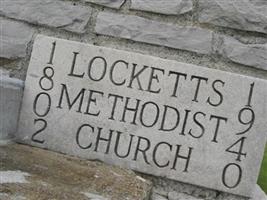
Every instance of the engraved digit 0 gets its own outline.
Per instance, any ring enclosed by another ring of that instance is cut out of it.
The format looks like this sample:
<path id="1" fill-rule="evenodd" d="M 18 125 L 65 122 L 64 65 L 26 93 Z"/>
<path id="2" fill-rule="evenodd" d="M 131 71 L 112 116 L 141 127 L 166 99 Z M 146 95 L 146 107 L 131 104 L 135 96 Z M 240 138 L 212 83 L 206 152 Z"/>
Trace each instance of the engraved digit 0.
<path id="1" fill-rule="evenodd" d="M 40 93 L 39 93 L 36 97 L 34 101 L 33 108 L 34 113 L 38 116 L 41 117 L 43 117 L 47 115 L 50 110 L 51 104 L 51 99 L 49 95 L 49 94 L 42 92 Z M 40 97 L 43 96 L 43 95 L 47 97 L 48 101 L 48 103 L 46 109 L 44 113 L 39 113 L 41 112 L 37 111 L 37 103 Z"/>
<path id="2" fill-rule="evenodd" d="M 226 165 L 223 170 L 222 177 L 222 181 L 225 187 L 230 188 L 231 188 L 231 189 L 236 187 L 240 184 L 242 176 L 242 170 L 240 166 L 238 164 L 234 163 L 230 163 Z M 238 178 L 235 184 L 231 185 L 229 185 L 226 181 L 226 180 L 225 176 L 227 171 L 230 166 L 235 166 L 238 170 Z"/>

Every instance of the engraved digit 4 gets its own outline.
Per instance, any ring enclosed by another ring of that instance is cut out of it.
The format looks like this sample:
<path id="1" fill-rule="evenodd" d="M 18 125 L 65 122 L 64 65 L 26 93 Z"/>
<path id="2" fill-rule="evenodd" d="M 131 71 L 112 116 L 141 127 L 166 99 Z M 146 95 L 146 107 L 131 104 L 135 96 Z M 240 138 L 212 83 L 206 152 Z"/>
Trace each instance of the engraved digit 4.
<path id="1" fill-rule="evenodd" d="M 232 153 L 237 155 L 237 156 L 236 160 L 239 161 L 241 161 L 241 156 L 242 156 L 246 157 L 247 153 L 242 152 L 245 139 L 246 139 L 246 137 L 242 137 L 229 147 L 226 150 L 226 152 Z M 238 145 L 239 143 L 239 147 L 238 151 L 232 149 L 234 148 L 234 147 Z"/>

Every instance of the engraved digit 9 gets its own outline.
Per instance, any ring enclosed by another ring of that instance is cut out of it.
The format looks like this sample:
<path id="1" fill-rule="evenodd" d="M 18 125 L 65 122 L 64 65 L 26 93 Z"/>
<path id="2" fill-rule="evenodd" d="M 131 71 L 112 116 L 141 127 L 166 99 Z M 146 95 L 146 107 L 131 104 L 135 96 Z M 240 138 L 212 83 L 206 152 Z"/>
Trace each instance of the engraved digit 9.
<path id="1" fill-rule="evenodd" d="M 238 115 L 238 119 L 240 123 L 244 125 L 248 125 L 247 129 L 246 129 L 243 131 L 236 133 L 236 135 L 241 135 L 249 131 L 252 127 L 254 123 L 255 119 L 255 115 L 254 111 L 250 108 L 245 108 L 241 109 Z M 246 111 L 249 113 L 250 113 L 250 120 L 249 118 L 246 122 L 244 119 L 244 117 L 243 117 Z"/>
<path id="2" fill-rule="evenodd" d="M 37 122 L 42 122 L 43 124 L 43 126 L 32 135 L 32 138 L 31 136 L 32 141 L 42 144 L 46 141 L 44 140 L 40 140 L 35 137 L 44 130 L 45 130 L 47 126 L 47 122 L 43 119 L 35 119 L 34 122 L 35 125 Z"/>
<path id="3" fill-rule="evenodd" d="M 43 70 L 43 77 L 41 77 L 39 81 L 39 85 L 41 89 L 46 91 L 50 90 L 54 87 L 54 83 L 52 79 L 52 78 L 54 75 L 54 69 L 51 67 L 45 67 Z M 46 88 L 45 88 L 43 84 L 45 80 L 45 79 L 49 81 L 50 82 L 50 86 Z"/>

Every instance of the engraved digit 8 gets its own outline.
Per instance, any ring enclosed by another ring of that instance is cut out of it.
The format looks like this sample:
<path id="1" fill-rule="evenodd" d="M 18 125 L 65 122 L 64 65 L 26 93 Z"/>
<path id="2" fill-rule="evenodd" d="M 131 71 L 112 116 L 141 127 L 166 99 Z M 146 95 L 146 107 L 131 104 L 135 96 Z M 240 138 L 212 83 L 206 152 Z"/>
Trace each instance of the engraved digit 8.
<path id="1" fill-rule="evenodd" d="M 242 109 L 241 109 L 238 115 L 238 119 L 240 123 L 244 125 L 248 125 L 248 128 L 243 131 L 236 133 L 236 135 L 241 135 L 249 131 L 252 127 L 254 123 L 255 119 L 255 115 L 254 111 L 250 108 L 244 108 Z M 249 111 L 250 115 L 251 115 L 250 120 L 246 121 L 245 122 L 243 118 L 242 120 L 243 113 L 246 111 Z"/>
<path id="2" fill-rule="evenodd" d="M 41 77 L 41 79 L 39 81 L 39 85 L 41 89 L 46 91 L 50 90 L 54 87 L 54 83 L 52 79 L 52 78 L 54 75 L 54 69 L 51 67 L 45 67 L 43 70 L 43 75 L 45 76 Z M 50 83 L 50 87 L 46 88 L 43 85 L 44 79 L 50 80 L 49 81 Z M 50 71 L 50 74 L 47 73 L 49 73 L 48 70 Z"/>

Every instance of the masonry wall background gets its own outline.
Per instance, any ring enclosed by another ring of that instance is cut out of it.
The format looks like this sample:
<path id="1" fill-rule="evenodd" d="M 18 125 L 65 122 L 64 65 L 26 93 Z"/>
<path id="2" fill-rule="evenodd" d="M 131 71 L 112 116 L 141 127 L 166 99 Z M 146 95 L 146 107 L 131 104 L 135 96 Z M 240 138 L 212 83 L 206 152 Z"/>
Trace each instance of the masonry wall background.
<path id="1" fill-rule="evenodd" d="M 202 66 L 260 78 L 267 79 L 267 0 L 261 0 L 142 0 L 11 0 L 0 0 L 0 27 L 1 31 L 0 46 L 0 70 L 24 81 L 31 53 L 33 41 L 37 34 L 41 34 L 102 46 L 135 52 Z M 211 198 L 221 199 L 220 194 L 213 191 L 205 190 L 196 187 L 186 186 L 188 193 L 193 194 L 196 189 L 195 195 L 207 199 Z M 157 180 L 156 182 L 169 188 L 174 187 L 175 183 L 167 183 Z M 183 185 L 178 183 L 177 189 L 182 191 Z"/>

